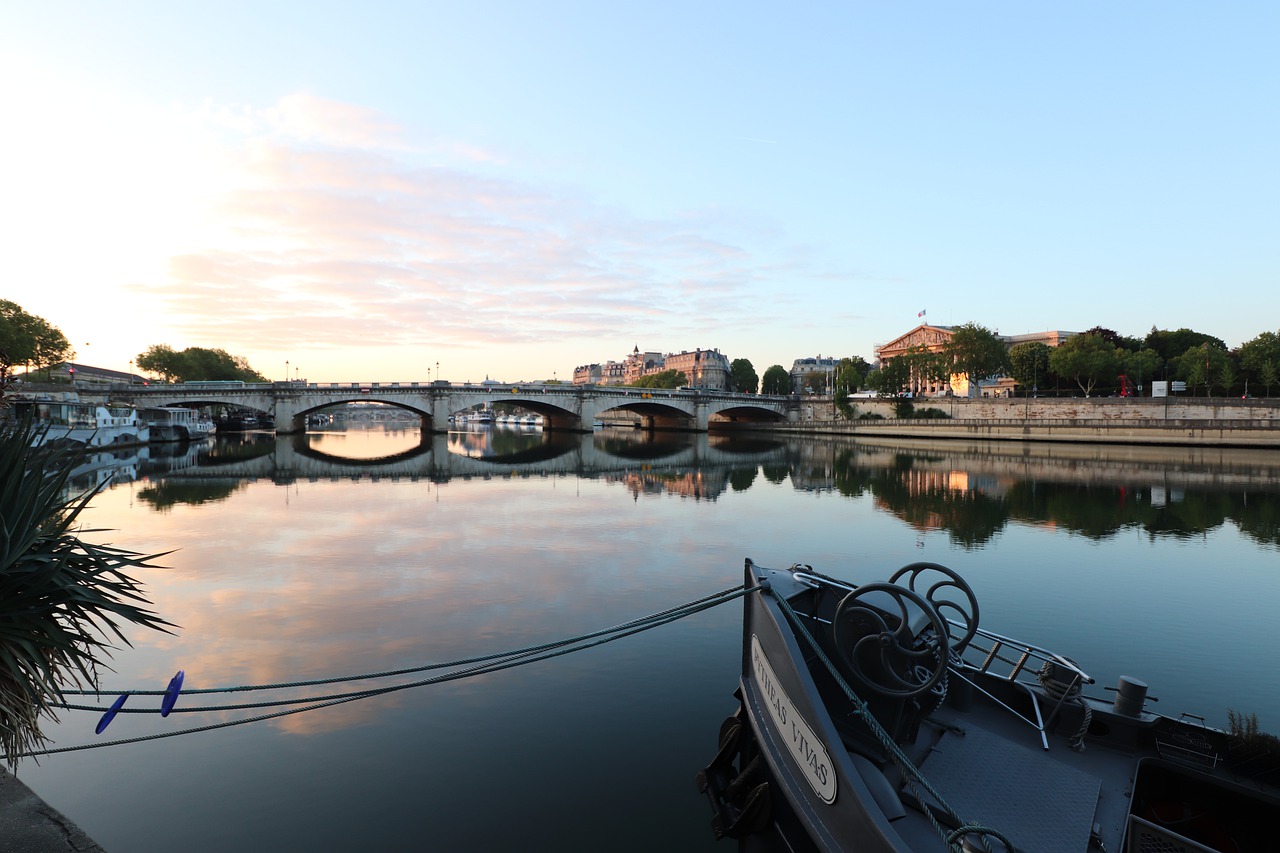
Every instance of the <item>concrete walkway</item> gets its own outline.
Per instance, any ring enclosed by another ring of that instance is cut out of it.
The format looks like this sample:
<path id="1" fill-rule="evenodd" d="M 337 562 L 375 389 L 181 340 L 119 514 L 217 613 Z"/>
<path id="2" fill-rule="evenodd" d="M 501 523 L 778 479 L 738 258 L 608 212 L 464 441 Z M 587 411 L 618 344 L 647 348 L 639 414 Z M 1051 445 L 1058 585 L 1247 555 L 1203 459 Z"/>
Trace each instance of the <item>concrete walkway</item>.
<path id="1" fill-rule="evenodd" d="M 104 853 L 102 848 L 66 817 L 46 803 L 5 769 L 0 766 L 0 853 Z"/>

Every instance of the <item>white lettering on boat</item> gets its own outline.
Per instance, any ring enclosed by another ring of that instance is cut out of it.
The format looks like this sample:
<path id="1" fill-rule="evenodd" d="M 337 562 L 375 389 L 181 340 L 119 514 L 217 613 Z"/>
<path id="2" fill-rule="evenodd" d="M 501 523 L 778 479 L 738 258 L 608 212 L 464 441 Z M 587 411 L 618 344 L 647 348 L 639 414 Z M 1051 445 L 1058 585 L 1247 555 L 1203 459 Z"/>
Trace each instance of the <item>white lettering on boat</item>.
<path id="1" fill-rule="evenodd" d="M 836 799 L 836 779 L 830 757 L 824 746 L 808 724 L 798 712 L 780 683 L 761 647 L 757 637 L 753 633 L 751 641 L 752 670 L 775 726 L 796 762 L 820 799 L 831 805 Z"/>

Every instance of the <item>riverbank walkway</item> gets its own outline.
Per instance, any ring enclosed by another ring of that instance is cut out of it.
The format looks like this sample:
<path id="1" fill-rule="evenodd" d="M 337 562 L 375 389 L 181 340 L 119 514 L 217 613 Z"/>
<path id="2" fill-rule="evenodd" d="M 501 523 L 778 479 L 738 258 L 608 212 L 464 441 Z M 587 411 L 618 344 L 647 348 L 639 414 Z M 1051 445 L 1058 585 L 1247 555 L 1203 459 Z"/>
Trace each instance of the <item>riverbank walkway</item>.
<path id="1" fill-rule="evenodd" d="M 0 853 L 104 853 L 103 848 L 71 821 L 47 803 L 5 769 L 0 766 Z"/>

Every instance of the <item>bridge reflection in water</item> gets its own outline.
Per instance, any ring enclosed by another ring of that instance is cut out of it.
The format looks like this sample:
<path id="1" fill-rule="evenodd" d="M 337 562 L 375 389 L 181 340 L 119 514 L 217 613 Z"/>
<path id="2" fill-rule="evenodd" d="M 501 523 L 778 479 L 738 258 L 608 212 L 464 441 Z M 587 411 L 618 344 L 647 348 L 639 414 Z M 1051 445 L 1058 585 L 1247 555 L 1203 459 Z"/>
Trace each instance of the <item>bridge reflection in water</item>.
<path id="1" fill-rule="evenodd" d="M 723 471 L 722 481 L 734 467 L 785 464 L 786 442 L 782 437 L 748 440 L 697 433 L 653 433 L 637 430 L 605 430 L 590 434 L 487 429 L 434 434 L 404 429 L 404 442 L 383 441 L 405 448 L 387 456 L 359 457 L 343 454 L 351 445 L 322 431 L 280 437 L 263 432 L 220 438 L 197 467 L 185 468 L 168 475 L 174 477 L 230 477 L 283 482 L 340 478 L 446 481 L 455 478 L 510 476 L 599 476 L 644 471 L 669 477 L 691 471 L 701 471 L 698 492 L 702 497 L 724 490 L 724 482 L 705 482 L 708 472 Z"/>
<path id="2" fill-rule="evenodd" d="M 801 491 L 872 497 L 875 505 L 921 532 L 946 531 L 953 544 L 965 549 L 981 548 L 1011 524 L 1048 525 L 1101 541 L 1131 528 L 1153 537 L 1197 537 L 1229 523 L 1265 547 L 1280 548 L 1280 457 L 1272 452 L 1247 449 L 1180 449 L 1174 458 L 1163 448 L 1006 442 L 933 442 L 826 437 L 820 440 L 762 433 L 715 434 L 606 430 L 591 435 L 487 430 L 422 436 L 416 429 L 339 431 L 280 437 L 265 432 L 221 439 L 192 451 L 190 458 L 145 460 L 140 470 L 149 483 L 137 497 L 156 506 L 221 500 L 250 480 L 266 479 L 280 484 L 337 479 L 445 482 L 452 478 L 573 476 L 611 480 L 637 495 L 670 494 L 713 501 L 728 490 L 745 491 L 765 481 Z M 372 448 L 401 447 L 394 453 L 362 458 L 337 455 L 331 449 L 356 450 L 363 432 Z"/>

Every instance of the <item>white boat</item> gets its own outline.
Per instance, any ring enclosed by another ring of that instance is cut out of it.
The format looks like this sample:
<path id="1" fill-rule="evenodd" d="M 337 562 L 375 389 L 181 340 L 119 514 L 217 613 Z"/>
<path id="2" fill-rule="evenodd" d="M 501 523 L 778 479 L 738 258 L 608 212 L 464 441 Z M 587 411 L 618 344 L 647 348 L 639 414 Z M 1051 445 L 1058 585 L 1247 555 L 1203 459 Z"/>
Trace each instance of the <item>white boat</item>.
<path id="1" fill-rule="evenodd" d="M 84 402 L 74 393 L 36 397 L 18 397 L 13 400 L 15 414 L 18 418 L 29 417 L 39 429 L 34 438 L 35 443 L 43 444 L 60 441 L 72 442 L 89 447 L 124 446 L 147 444 L 150 434 L 148 426 L 133 406 L 128 404 Z"/>
<path id="2" fill-rule="evenodd" d="M 201 416 L 197 410 L 179 407 L 158 407 L 143 410 L 142 414 L 150 429 L 149 441 L 154 442 L 189 441 L 207 437 L 214 432 L 215 426 L 212 420 Z"/>

